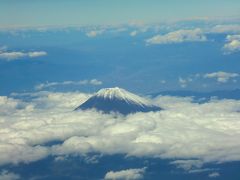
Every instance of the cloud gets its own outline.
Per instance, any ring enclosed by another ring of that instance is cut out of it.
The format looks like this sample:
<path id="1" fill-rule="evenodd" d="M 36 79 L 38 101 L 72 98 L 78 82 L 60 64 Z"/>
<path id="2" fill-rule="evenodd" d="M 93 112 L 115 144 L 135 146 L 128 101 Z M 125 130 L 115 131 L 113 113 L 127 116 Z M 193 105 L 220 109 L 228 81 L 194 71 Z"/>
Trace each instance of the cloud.
<path id="1" fill-rule="evenodd" d="M 7 46 L 0 46 L 0 53 L 7 50 Z"/>
<path id="2" fill-rule="evenodd" d="M 217 71 L 219 72 L 208 73 L 202 76 L 205 78 L 211 78 L 215 79 L 220 83 L 225 83 L 229 81 L 229 80 L 239 76 L 239 74 L 235 73 L 230 73 L 221 71 Z"/>
<path id="3" fill-rule="evenodd" d="M 171 164 L 176 165 L 177 168 L 180 168 L 185 170 L 186 171 L 191 171 L 193 169 L 198 169 L 202 168 L 203 164 L 203 162 L 199 160 L 177 160 L 172 162 L 171 163 Z"/>
<path id="4" fill-rule="evenodd" d="M 167 96 L 161 96 L 151 100 L 165 110 L 159 112 L 139 113 L 133 114 L 126 116 L 117 116 L 110 114 L 102 114 L 94 110 L 84 111 L 72 111 L 78 106 L 85 101 L 91 95 L 78 92 L 55 93 L 51 92 L 38 92 L 36 93 L 13 94 L 12 97 L 4 97 L 2 103 L 2 107 L 7 103 L 4 113 L 0 113 L 0 153 L 5 155 L 0 157 L 0 164 L 2 165 L 11 163 L 16 164 L 21 162 L 28 163 L 50 156 L 57 157 L 62 157 L 70 155 L 91 156 L 89 153 L 112 154 L 126 154 L 127 156 L 146 157 L 152 157 L 165 159 L 188 160 L 197 160 L 191 163 L 200 165 L 192 167 L 202 167 L 206 163 L 236 161 L 240 161 L 240 120 L 240 100 L 212 100 L 203 104 L 193 103 L 191 98 L 179 98 Z M 60 144 L 46 145 L 46 143 L 60 140 Z M 179 162 L 174 164 L 177 165 L 181 164 L 187 168 L 189 165 Z M 26 102 L 21 99 L 28 98 Z M 190 170 L 197 170 L 193 168 Z"/>
<path id="5" fill-rule="evenodd" d="M 40 90 L 51 87 L 59 86 L 74 85 L 96 85 L 94 86 L 102 85 L 102 81 L 100 81 L 96 79 L 90 79 L 92 80 L 87 80 L 75 81 L 71 81 L 55 82 L 48 82 L 39 84 L 35 86 L 36 91 L 37 90 Z"/>
<path id="6" fill-rule="evenodd" d="M 177 168 L 182 169 L 186 172 L 189 173 L 193 174 L 194 173 L 199 173 L 212 171 L 212 172 L 216 170 L 217 169 L 209 168 L 203 168 L 204 164 L 202 161 L 198 160 L 177 160 L 172 162 L 169 164 L 175 165 Z"/>
<path id="7" fill-rule="evenodd" d="M 130 36 L 134 37 L 135 36 L 136 36 L 138 32 L 136 30 L 131 32 L 130 31 Z"/>
<path id="8" fill-rule="evenodd" d="M 184 79 L 181 77 L 179 77 L 178 81 L 181 87 L 184 88 L 188 85 L 188 83 L 192 82 L 193 80 L 193 79 L 189 77 L 189 78 Z"/>
<path id="9" fill-rule="evenodd" d="M 105 30 L 92 30 L 88 32 L 87 31 L 86 36 L 87 36 L 91 38 L 95 37 L 102 34 L 104 31 Z"/>
<path id="10" fill-rule="evenodd" d="M 44 51 L 37 51 L 33 52 L 28 52 L 27 55 L 31 58 L 43 56 L 46 56 L 48 54 Z"/>
<path id="11" fill-rule="evenodd" d="M 214 173 L 210 173 L 208 176 L 208 177 L 213 178 L 219 177 L 221 175 L 217 172 L 212 172 Z"/>
<path id="12" fill-rule="evenodd" d="M 4 170 L 0 172 L 0 180 L 15 180 L 20 179 L 20 176 L 17 174 L 10 172 L 9 172 L 5 170 Z"/>
<path id="13" fill-rule="evenodd" d="M 161 80 L 160 82 L 161 84 L 165 84 L 166 82 L 166 80 Z"/>
<path id="14" fill-rule="evenodd" d="M 1 52 L 0 55 L 0 59 L 5 59 L 9 61 L 21 58 L 26 57 L 26 54 L 22 52 Z"/>
<path id="15" fill-rule="evenodd" d="M 100 81 L 96 79 L 93 79 L 88 82 L 88 83 L 92 85 L 102 85 L 102 81 Z"/>
<path id="16" fill-rule="evenodd" d="M 236 33 L 240 32 L 240 25 L 236 24 L 231 24 L 229 25 L 217 25 L 212 28 L 210 32 L 215 33 Z"/>
<path id="17" fill-rule="evenodd" d="M 6 48 L 1 48 L 0 51 L 0 60 L 3 59 L 1 60 L 11 61 L 24 58 L 34 58 L 44 56 L 48 55 L 47 54 L 47 52 L 43 51 L 36 51 L 28 52 L 14 51 L 8 52 L 7 53 Z"/>
<path id="18" fill-rule="evenodd" d="M 0 96 L 0 114 L 7 114 L 7 113 L 15 111 L 18 107 L 19 106 L 21 101 L 20 101 L 16 99 L 9 98 L 6 96 Z"/>
<path id="19" fill-rule="evenodd" d="M 240 35 L 228 35 L 226 39 L 227 43 L 224 45 L 223 49 L 225 53 L 226 54 L 230 54 L 235 52 L 239 52 L 240 50 Z"/>
<path id="20" fill-rule="evenodd" d="M 136 180 L 143 179 L 143 174 L 145 173 L 145 169 L 147 168 L 142 168 L 140 169 L 130 169 L 118 171 L 111 171 L 106 174 L 104 179 L 107 180 Z"/>
<path id="21" fill-rule="evenodd" d="M 190 42 L 202 42 L 207 40 L 207 37 L 203 34 L 202 30 L 197 28 L 198 29 L 188 30 L 182 30 L 174 31 L 164 35 L 157 35 L 151 38 L 146 40 L 146 42 L 148 45 L 159 44 L 171 44 L 175 43 Z"/>

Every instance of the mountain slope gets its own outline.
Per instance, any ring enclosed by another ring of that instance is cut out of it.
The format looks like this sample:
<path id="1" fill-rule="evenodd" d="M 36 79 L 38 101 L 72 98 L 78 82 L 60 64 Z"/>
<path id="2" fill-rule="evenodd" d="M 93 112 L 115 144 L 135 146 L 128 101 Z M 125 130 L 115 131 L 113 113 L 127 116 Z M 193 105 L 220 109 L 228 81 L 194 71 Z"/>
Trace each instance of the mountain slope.
<path id="1" fill-rule="evenodd" d="M 152 104 L 145 99 L 127 91 L 123 89 L 117 87 L 115 88 L 108 88 L 99 90 L 99 91 L 85 102 L 75 109 L 76 110 L 80 110 L 95 109 L 102 112 L 107 113 L 115 112 L 120 113 L 126 115 L 131 113 L 142 112 L 157 111 L 161 110 L 161 108 Z"/>

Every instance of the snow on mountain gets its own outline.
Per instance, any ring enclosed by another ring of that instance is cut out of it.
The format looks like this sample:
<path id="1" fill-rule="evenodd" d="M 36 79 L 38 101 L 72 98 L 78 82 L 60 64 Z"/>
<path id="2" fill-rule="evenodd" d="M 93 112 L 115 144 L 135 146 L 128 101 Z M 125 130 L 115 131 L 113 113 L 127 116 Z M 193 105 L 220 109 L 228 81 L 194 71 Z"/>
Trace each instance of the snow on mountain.
<path id="1" fill-rule="evenodd" d="M 116 112 L 127 115 L 127 114 L 139 112 L 159 111 L 161 108 L 152 104 L 147 100 L 143 98 L 125 90 L 117 87 L 113 88 L 109 88 L 103 89 L 100 90 L 85 102 L 75 109 L 76 110 L 80 110 L 95 109 L 99 111 L 101 111 L 105 113 Z"/>
<path id="2" fill-rule="evenodd" d="M 105 99 L 117 99 L 125 101 L 128 103 L 132 103 L 137 104 L 141 106 L 149 105 L 149 102 L 147 100 L 136 95 L 121 88 L 116 87 L 114 88 L 107 88 L 99 90 L 96 94 L 97 97 L 103 97 Z"/>

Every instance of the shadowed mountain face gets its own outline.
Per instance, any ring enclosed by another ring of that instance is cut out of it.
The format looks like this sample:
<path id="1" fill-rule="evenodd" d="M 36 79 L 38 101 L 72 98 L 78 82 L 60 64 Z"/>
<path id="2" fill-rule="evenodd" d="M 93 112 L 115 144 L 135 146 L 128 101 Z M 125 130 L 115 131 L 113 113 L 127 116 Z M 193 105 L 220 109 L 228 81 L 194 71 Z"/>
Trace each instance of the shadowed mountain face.
<path id="1" fill-rule="evenodd" d="M 75 109 L 76 110 L 80 110 L 97 109 L 95 110 L 101 111 L 105 113 L 109 113 L 113 112 L 120 113 L 124 115 L 125 115 L 138 112 L 144 112 L 157 111 L 161 110 L 161 108 L 150 103 L 146 100 L 142 98 L 123 89 L 117 88 L 109 88 L 105 89 L 102 89 L 99 91 L 85 102 Z"/>

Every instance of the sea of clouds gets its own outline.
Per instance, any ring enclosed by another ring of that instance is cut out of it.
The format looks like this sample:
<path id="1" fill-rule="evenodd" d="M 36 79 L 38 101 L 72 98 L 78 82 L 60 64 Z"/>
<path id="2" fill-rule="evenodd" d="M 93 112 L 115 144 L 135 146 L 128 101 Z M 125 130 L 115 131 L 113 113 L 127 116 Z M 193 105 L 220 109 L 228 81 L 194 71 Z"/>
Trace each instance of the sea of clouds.
<path id="1" fill-rule="evenodd" d="M 213 99 L 205 103 L 197 103 L 192 101 L 192 98 L 185 98 L 166 96 L 160 96 L 150 100 L 164 109 L 158 112 L 138 113 L 125 116 L 113 114 L 103 114 L 94 110 L 84 111 L 73 111 L 77 106 L 86 100 L 92 95 L 79 92 L 62 92 L 41 92 L 31 93 L 13 94 L 9 97 L 0 95 L 0 165 L 24 163 L 28 163 L 52 156 L 56 158 L 63 158 L 69 155 L 87 155 L 90 153 L 111 154 L 126 154 L 126 156 L 145 157 L 153 157 L 165 159 L 174 159 L 171 163 L 186 170 L 191 170 L 192 165 L 200 168 L 204 163 L 219 163 L 240 160 L 240 101 L 227 99 L 221 100 Z"/>

